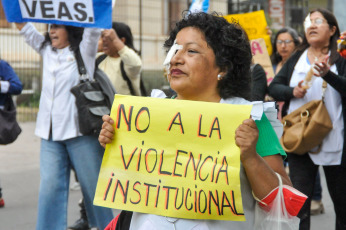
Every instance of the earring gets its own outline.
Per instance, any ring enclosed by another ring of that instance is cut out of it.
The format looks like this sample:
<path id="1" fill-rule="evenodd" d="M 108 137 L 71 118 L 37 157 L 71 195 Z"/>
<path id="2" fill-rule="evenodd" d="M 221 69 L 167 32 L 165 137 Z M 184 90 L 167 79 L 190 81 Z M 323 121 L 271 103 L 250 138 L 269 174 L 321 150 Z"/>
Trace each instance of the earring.
<path id="1" fill-rule="evenodd" d="M 220 74 L 217 75 L 219 81 L 220 80 L 222 79 L 222 75 Z"/>

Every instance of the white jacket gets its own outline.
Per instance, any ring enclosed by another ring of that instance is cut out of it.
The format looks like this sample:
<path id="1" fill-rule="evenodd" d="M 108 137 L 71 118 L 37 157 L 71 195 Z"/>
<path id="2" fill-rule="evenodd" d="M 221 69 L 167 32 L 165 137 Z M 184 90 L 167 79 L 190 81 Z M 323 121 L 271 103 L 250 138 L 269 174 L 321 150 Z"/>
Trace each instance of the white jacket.
<path id="1" fill-rule="evenodd" d="M 44 36 L 37 31 L 31 23 L 27 23 L 20 32 L 24 37 L 25 41 L 42 56 L 43 61 L 42 87 L 39 110 L 37 117 L 35 134 L 44 139 L 48 139 L 50 134 L 50 127 L 52 127 L 52 137 L 53 141 L 58 141 L 72 138 L 83 135 L 79 131 L 77 109 L 75 103 L 75 96 L 69 91 L 72 87 L 78 84 L 79 80 L 79 75 L 76 61 L 75 60 L 74 53 L 70 50 L 69 46 L 62 49 L 53 50 L 49 44 L 40 50 L 41 45 L 44 40 Z M 97 45 L 101 30 L 93 28 L 85 28 L 83 38 L 80 44 L 80 49 L 89 77 L 93 77 L 95 57 L 97 50 Z"/>

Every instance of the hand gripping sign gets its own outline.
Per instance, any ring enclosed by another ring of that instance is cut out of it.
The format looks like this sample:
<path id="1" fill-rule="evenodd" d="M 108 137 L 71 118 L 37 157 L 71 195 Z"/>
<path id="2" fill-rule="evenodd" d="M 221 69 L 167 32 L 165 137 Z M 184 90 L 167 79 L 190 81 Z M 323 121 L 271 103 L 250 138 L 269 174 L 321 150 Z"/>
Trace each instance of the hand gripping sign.
<path id="1" fill-rule="evenodd" d="M 5 11 L 6 17 L 9 22 L 30 22 L 28 21 L 56 24 L 60 24 L 83 27 L 111 28 L 112 17 L 112 0 L 2 0 L 3 6 Z"/>
<path id="2" fill-rule="evenodd" d="M 197 219 L 211 219 L 241 221 L 246 221 L 243 212 L 239 173 L 240 169 L 240 151 L 235 142 L 235 130 L 242 122 L 250 116 L 252 105 L 238 105 L 139 97 L 116 95 L 111 113 L 114 122 L 115 134 L 114 141 L 106 146 L 94 200 L 95 205 L 119 209 L 167 216 L 171 217 Z"/>

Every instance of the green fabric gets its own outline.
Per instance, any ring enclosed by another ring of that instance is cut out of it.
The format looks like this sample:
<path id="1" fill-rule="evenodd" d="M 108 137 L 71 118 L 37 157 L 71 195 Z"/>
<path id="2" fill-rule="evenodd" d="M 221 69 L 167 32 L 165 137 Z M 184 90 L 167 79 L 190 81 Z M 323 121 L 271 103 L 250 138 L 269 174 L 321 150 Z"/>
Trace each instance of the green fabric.
<path id="1" fill-rule="evenodd" d="M 259 131 L 259 136 L 256 148 L 257 153 L 262 157 L 278 154 L 281 154 L 285 159 L 287 156 L 281 145 L 275 132 L 268 119 L 264 113 L 263 114 L 261 120 L 257 120 L 255 121 Z"/>

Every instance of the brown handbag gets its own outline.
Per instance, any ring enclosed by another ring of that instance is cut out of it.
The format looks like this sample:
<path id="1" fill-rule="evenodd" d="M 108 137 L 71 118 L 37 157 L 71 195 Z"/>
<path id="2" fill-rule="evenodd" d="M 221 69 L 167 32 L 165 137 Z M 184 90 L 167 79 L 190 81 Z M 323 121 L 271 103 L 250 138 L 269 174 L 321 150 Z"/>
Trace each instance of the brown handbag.
<path id="1" fill-rule="evenodd" d="M 293 153 L 301 155 L 308 152 L 312 153 L 316 153 L 320 152 L 323 140 L 326 136 L 333 128 L 329 115 L 324 103 L 324 92 L 327 86 L 327 84 L 324 80 L 323 85 L 323 94 L 321 100 L 313 100 L 302 106 L 291 113 L 282 118 L 282 122 L 284 126 L 283 129 L 283 134 L 281 138 L 280 137 L 280 142 L 286 152 Z M 313 152 L 310 150 L 318 146 L 317 150 Z"/>

